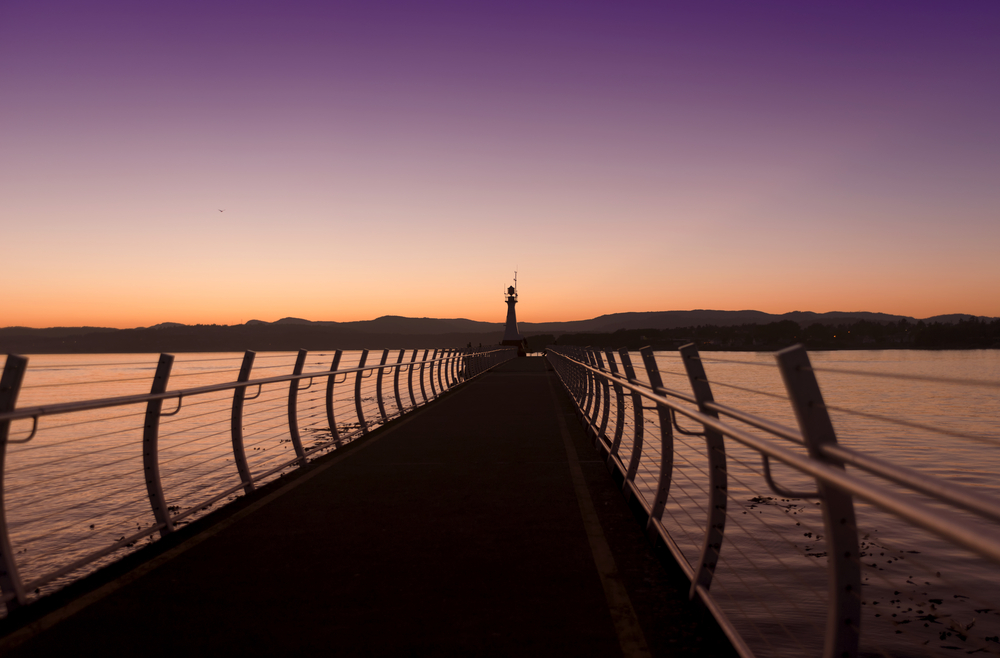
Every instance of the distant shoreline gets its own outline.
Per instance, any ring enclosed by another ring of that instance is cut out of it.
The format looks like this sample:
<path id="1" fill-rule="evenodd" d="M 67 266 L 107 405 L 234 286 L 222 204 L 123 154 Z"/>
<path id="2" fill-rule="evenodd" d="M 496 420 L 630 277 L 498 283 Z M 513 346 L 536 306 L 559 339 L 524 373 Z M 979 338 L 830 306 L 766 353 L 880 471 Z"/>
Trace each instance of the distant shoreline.
<path id="1" fill-rule="evenodd" d="M 429 332 L 441 322 L 453 326 L 460 321 L 418 320 L 408 332 L 345 331 L 341 325 L 322 323 L 257 323 L 233 326 L 205 325 L 192 326 L 178 325 L 144 329 L 57 328 L 53 329 L 0 328 L 0 353 L 36 354 L 191 353 L 258 351 L 320 351 L 374 349 L 427 349 L 498 346 L 503 331 L 473 331 Z M 665 328 L 624 328 L 613 331 L 538 332 L 522 325 L 530 351 L 539 351 L 549 345 L 588 346 L 605 349 L 652 347 L 659 350 L 671 350 L 682 344 L 695 342 L 701 350 L 766 352 L 801 343 L 813 351 L 921 349 L 940 350 L 1000 349 L 1000 320 L 971 318 L 950 322 L 899 321 L 879 322 L 864 319 L 838 324 L 813 323 L 806 326 L 792 320 L 722 325 L 706 324 Z"/>

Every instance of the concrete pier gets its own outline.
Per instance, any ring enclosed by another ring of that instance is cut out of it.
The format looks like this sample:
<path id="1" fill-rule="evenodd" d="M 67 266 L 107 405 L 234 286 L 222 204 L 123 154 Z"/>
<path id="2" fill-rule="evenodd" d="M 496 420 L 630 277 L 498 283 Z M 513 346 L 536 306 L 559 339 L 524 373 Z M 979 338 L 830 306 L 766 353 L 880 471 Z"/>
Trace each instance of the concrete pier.
<path id="1" fill-rule="evenodd" d="M 687 578 L 668 560 L 653 552 L 607 470 L 580 427 L 567 394 L 542 358 L 515 359 L 431 404 L 197 522 L 118 563 L 14 614 L 3 622 L 0 653 L 7 656 L 110 655 L 261 655 L 710 656 L 735 655 L 712 618 L 687 601 Z"/>

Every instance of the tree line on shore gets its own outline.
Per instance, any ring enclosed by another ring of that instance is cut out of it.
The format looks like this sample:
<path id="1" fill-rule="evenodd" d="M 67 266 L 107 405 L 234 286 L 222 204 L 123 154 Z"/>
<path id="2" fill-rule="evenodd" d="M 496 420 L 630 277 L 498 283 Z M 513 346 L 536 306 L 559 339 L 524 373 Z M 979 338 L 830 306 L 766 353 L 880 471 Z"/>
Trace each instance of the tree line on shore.
<path id="1" fill-rule="evenodd" d="M 793 320 L 729 325 L 702 324 L 676 328 L 621 329 L 613 332 L 540 333 L 527 336 L 527 350 L 537 352 L 551 344 L 636 349 L 647 345 L 665 351 L 693 341 L 704 350 L 773 351 L 799 342 L 814 350 L 859 349 L 969 349 L 1000 348 L 1000 319 L 968 318 L 954 323 L 902 320 L 885 322 L 862 320 L 837 324 L 811 323 L 805 327 Z M 249 324 L 232 326 L 202 325 L 136 329 L 69 328 L 31 329 L 13 327 L 0 329 L 0 354 L 87 353 L 223 352 L 244 350 L 277 351 L 382 348 L 431 348 L 498 345 L 502 332 L 467 332 L 404 335 L 387 333 L 342 331 L 320 324 Z"/>
<path id="2" fill-rule="evenodd" d="M 648 345 L 659 350 L 668 350 L 693 341 L 702 350 L 769 351 L 800 343 L 813 350 L 864 349 L 977 349 L 1000 348 L 1000 319 L 985 321 L 973 318 L 953 323 L 899 321 L 883 323 L 864 320 L 836 325 L 816 323 L 803 327 L 791 320 L 760 324 L 745 324 L 729 326 L 704 325 L 664 329 L 631 329 L 605 333 L 544 334 L 527 337 L 529 350 L 538 351 L 549 345 L 563 345 L 637 349 Z"/>

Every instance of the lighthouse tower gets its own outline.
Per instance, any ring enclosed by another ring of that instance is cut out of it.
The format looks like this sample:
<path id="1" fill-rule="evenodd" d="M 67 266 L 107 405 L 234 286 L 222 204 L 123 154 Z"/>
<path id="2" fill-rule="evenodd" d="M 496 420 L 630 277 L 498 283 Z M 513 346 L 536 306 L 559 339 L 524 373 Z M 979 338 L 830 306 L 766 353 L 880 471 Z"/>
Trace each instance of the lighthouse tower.
<path id="1" fill-rule="evenodd" d="M 505 296 L 505 300 L 508 307 L 504 335 L 500 345 L 518 346 L 518 356 L 526 356 L 525 345 L 525 338 L 517 331 L 517 326 L 515 306 L 517 302 L 516 275 L 515 271 L 514 280 L 514 286 L 508 287 Z"/>

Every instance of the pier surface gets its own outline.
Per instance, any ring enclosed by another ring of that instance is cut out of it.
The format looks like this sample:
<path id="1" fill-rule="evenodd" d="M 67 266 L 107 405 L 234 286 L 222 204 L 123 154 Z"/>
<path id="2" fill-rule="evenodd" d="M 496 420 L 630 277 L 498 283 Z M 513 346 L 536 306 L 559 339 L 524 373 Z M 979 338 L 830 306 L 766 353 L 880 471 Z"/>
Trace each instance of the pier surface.
<path id="1" fill-rule="evenodd" d="M 575 415 L 572 402 L 543 358 L 520 358 L 507 363 L 417 411 L 194 524 L 59 593 L 11 615 L 0 652 L 8 656 L 106 655 L 407 655 L 726 656 L 734 653 L 713 619 L 687 601 L 687 578 L 670 562 L 656 556 Z"/>

